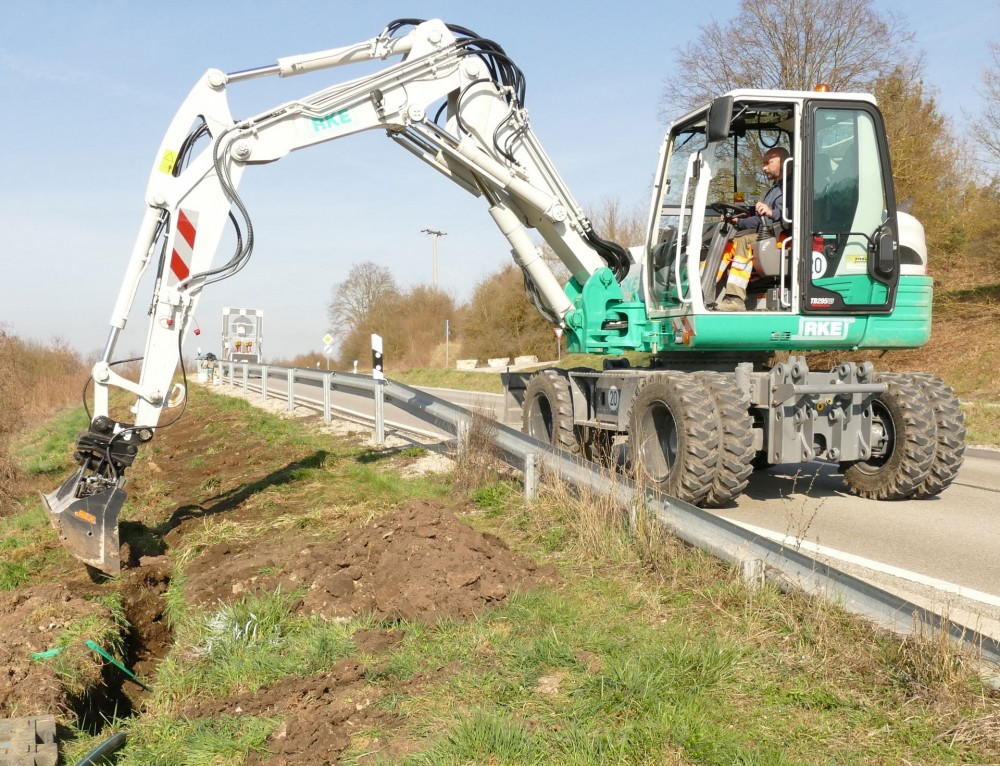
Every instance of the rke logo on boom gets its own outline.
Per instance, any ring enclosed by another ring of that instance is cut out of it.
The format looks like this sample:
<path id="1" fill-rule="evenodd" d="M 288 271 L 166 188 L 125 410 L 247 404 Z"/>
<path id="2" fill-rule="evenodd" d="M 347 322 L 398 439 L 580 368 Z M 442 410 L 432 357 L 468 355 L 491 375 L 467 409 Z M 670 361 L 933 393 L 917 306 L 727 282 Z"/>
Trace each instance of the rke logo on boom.
<path id="1" fill-rule="evenodd" d="M 314 132 L 321 132 L 333 128 L 347 125 L 352 122 L 349 110 L 342 110 L 323 117 L 310 119 L 313 125 Z"/>

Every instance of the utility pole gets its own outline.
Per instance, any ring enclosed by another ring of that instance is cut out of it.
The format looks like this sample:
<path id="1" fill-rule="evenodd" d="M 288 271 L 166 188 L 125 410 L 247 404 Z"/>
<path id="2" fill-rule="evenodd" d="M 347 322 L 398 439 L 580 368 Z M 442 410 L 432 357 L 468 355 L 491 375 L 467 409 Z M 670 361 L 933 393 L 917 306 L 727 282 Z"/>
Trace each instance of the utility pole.
<path id="1" fill-rule="evenodd" d="M 432 237 L 433 276 L 433 287 L 436 292 L 438 288 L 438 257 L 437 246 L 439 238 L 448 234 L 441 231 L 427 229 L 423 229 L 422 232 Z"/>

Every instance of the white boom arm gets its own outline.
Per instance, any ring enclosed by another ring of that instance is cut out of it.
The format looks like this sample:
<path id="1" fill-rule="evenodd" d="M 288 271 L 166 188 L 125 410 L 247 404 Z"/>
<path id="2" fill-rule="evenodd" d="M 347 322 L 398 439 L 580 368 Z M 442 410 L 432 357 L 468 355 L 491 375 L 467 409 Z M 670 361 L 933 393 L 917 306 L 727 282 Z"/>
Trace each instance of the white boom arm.
<path id="1" fill-rule="evenodd" d="M 523 77 L 498 45 L 440 21 L 391 23 L 382 34 L 361 44 L 278 60 L 276 65 L 228 74 L 210 69 L 194 86 L 171 123 L 156 155 L 146 193 L 147 208 L 111 318 L 111 329 L 101 359 L 94 367 L 95 407 L 89 430 L 77 438 L 75 457 L 81 468 L 55 491 L 43 496 L 49 517 L 65 547 L 80 560 L 109 574 L 119 571 L 118 514 L 126 498 L 124 473 L 136 456 L 139 444 L 152 438 L 163 409 L 183 399 L 183 388 L 171 399 L 167 390 L 181 356 L 183 339 L 203 288 L 240 270 L 253 252 L 253 226 L 236 189 L 247 166 L 275 161 L 294 150 L 376 128 L 471 193 L 485 198 L 494 221 L 509 241 L 536 307 L 554 324 L 564 324 L 574 306 L 530 240 L 526 228 L 536 228 L 580 286 L 598 272 L 601 285 L 625 278 L 629 255 L 618 246 L 598 238 L 532 134 L 523 105 Z M 402 59 L 376 73 L 341 83 L 241 121 L 232 118 L 226 96 L 228 85 L 270 75 L 288 76 L 319 69 L 392 57 Z M 132 309 L 141 278 L 153 262 L 157 264 L 145 353 L 138 384 L 112 371 L 113 350 Z M 133 423 L 119 423 L 108 416 L 109 390 L 113 385 L 136 394 Z M 223 230 L 231 219 L 237 231 L 237 250 L 227 263 L 212 265 Z M 406 36 L 393 36 L 401 27 L 415 25 Z"/>
<path id="2" fill-rule="evenodd" d="M 379 36 L 356 45 L 281 59 L 274 66 L 228 74 L 211 69 L 198 81 L 175 116 L 157 153 L 146 192 L 147 209 L 111 319 L 111 331 L 101 360 L 95 367 L 95 418 L 107 415 L 107 386 L 119 386 L 136 394 L 135 427 L 154 427 L 167 400 L 167 389 L 180 357 L 181 341 L 204 285 L 238 270 L 249 256 L 254 240 L 249 216 L 236 190 L 247 166 L 275 161 L 292 151 L 376 128 L 469 192 L 487 199 L 490 215 L 511 245 L 514 259 L 526 273 L 541 312 L 556 324 L 573 308 L 555 276 L 539 256 L 525 229 L 535 228 L 581 285 L 600 268 L 613 264 L 623 276 L 615 247 L 595 237 L 590 225 L 532 133 L 520 97 L 520 73 L 496 44 L 455 33 L 439 20 L 418 23 L 406 36 L 392 37 L 393 24 Z M 403 59 L 378 72 L 332 86 L 244 120 L 233 120 L 225 95 L 229 84 L 270 75 L 289 76 L 320 69 L 397 56 Z M 138 385 L 119 376 L 109 368 L 115 342 L 132 309 L 140 279 L 153 262 L 159 262 L 144 362 Z M 237 252 L 226 265 L 211 267 L 220 238 L 231 217 L 243 232 Z M 431 108 L 446 119 L 432 119 Z"/>

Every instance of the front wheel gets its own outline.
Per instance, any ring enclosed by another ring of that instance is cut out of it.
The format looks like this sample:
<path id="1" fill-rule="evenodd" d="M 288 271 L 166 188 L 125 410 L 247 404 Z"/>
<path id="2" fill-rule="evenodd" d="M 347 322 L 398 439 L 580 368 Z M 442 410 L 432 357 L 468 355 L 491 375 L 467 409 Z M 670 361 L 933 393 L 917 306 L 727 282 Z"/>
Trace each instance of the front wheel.
<path id="1" fill-rule="evenodd" d="M 879 500 L 899 500 L 914 496 L 927 480 L 934 458 L 937 437 L 934 413 L 919 385 L 908 375 L 881 373 L 877 379 L 888 384 L 888 390 L 872 401 L 873 417 L 871 455 L 868 460 L 840 464 L 844 478 L 852 492 L 864 498 Z"/>

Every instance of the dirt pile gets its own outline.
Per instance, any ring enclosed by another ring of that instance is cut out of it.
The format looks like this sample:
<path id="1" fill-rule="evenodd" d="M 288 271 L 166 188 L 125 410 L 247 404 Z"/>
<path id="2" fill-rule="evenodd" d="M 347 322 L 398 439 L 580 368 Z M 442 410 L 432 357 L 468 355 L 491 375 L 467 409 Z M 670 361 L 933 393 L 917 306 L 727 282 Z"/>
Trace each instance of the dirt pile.
<path id="1" fill-rule="evenodd" d="M 365 525 L 348 529 L 334 541 L 318 543 L 293 540 L 277 546 L 225 543 L 209 548 L 188 567 L 187 591 L 193 600 L 205 603 L 229 601 L 248 590 L 268 591 L 280 586 L 286 590 L 305 586 L 306 592 L 298 607 L 302 612 L 327 618 L 346 617 L 369 613 L 386 620 L 406 619 L 433 623 L 444 617 L 467 619 L 493 606 L 503 604 L 514 591 L 529 589 L 550 573 L 541 571 L 533 561 L 512 552 L 500 538 L 473 529 L 457 517 L 456 509 L 422 501 L 413 501 Z"/>

